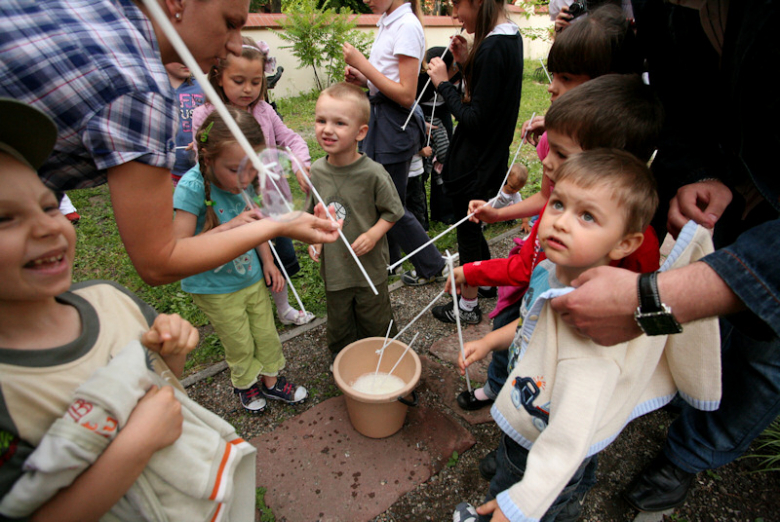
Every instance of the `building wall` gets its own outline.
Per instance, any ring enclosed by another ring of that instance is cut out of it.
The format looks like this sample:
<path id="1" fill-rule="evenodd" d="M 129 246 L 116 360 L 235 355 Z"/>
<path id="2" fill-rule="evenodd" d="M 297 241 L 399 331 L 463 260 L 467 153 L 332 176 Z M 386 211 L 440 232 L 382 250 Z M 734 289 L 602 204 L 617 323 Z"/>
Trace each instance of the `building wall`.
<path id="1" fill-rule="evenodd" d="M 256 14 L 250 14 L 248 22 L 243 30 L 244 34 L 256 40 L 262 40 L 268 43 L 271 50 L 271 55 L 277 58 L 277 65 L 284 66 L 284 75 L 271 93 L 271 98 L 280 98 L 294 96 L 304 92 L 308 92 L 315 88 L 314 74 L 310 67 L 297 69 L 298 61 L 289 49 L 281 49 L 288 44 L 272 31 L 281 31 L 278 20 L 286 15 L 280 14 Z M 425 16 L 425 34 L 427 47 L 447 45 L 451 36 L 459 31 L 460 25 L 450 17 Z M 521 28 L 551 28 L 552 24 L 546 12 L 526 17 L 517 7 L 509 5 L 510 18 Z M 524 58 L 538 60 L 539 58 L 546 59 L 551 42 L 540 39 L 532 40 L 524 37 Z M 377 15 L 360 15 L 357 28 L 367 33 L 376 31 Z"/>

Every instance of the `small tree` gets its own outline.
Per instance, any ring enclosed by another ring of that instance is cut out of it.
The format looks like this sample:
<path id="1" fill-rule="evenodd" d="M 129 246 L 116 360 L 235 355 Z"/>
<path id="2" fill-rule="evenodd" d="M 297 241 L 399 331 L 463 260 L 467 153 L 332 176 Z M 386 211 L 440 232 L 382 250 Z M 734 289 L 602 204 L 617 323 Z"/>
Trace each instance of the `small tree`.
<path id="1" fill-rule="evenodd" d="M 273 31 L 282 39 L 292 44 L 280 47 L 291 49 L 300 62 L 299 68 L 312 66 L 318 91 L 322 89 L 343 75 L 344 64 L 342 52 L 342 44 L 349 42 L 362 52 L 366 53 L 373 38 L 372 35 L 362 33 L 356 29 L 357 19 L 349 20 L 348 15 L 331 8 L 325 9 L 316 7 L 316 0 L 298 0 L 286 4 L 284 10 L 287 17 L 279 22 L 284 31 Z M 325 72 L 325 77 L 321 78 L 321 72 Z"/>

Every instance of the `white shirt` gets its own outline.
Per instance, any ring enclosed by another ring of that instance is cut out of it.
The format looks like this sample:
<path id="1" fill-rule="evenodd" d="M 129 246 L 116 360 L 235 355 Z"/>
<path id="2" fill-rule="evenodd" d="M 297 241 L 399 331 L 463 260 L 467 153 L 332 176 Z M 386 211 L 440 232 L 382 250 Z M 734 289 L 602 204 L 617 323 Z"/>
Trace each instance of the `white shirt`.
<path id="1" fill-rule="evenodd" d="M 418 62 L 415 72 L 419 70 L 420 64 L 424 54 L 425 41 L 422 25 L 414 14 L 409 3 L 405 3 L 393 11 L 390 15 L 386 13 L 382 15 L 377 24 L 379 29 L 371 49 L 369 61 L 379 72 L 392 81 L 400 82 L 399 60 L 397 56 L 401 55 L 416 58 Z M 374 95 L 378 92 L 377 88 L 370 80 L 368 83 L 370 95 Z"/>

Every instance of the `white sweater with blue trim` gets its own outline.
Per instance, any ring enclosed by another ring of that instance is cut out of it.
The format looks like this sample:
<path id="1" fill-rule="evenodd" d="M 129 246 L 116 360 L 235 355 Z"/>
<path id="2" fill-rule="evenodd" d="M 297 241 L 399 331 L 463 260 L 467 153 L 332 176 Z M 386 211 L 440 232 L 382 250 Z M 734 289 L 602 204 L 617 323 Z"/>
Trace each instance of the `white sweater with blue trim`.
<path id="1" fill-rule="evenodd" d="M 716 318 L 686 324 L 682 333 L 671 336 L 641 336 L 629 342 L 609 347 L 601 346 L 579 335 L 562 321 L 546 304 L 548 300 L 573 289 L 550 289 L 536 300 L 524 321 L 520 357 L 491 410 L 493 417 L 504 432 L 529 452 L 524 479 L 497 496 L 500 509 L 513 522 L 539 520 L 561 492 L 583 460 L 607 447 L 632 419 L 659 408 L 669 402 L 677 392 L 694 407 L 708 411 L 718 408 L 721 395 L 719 326 Z M 713 251 L 711 239 L 707 231 L 691 222 L 682 231 L 661 271 L 686 265 Z"/>

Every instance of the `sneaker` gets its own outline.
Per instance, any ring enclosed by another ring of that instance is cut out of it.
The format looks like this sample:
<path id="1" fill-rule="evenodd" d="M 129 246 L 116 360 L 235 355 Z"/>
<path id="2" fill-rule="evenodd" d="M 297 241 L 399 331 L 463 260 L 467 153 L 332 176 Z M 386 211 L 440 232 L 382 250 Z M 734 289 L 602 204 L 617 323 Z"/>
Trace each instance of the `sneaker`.
<path id="1" fill-rule="evenodd" d="M 393 269 L 388 268 L 388 278 L 395 277 L 399 276 L 401 272 L 402 266 L 398 266 Z"/>
<path id="2" fill-rule="evenodd" d="M 316 319 L 316 317 L 313 313 L 306 311 L 300 311 L 291 307 L 283 314 L 278 314 L 279 321 L 284 325 L 296 325 L 301 326 L 309 323 Z"/>
<path id="3" fill-rule="evenodd" d="M 267 402 L 260 390 L 258 384 L 256 383 L 246 389 L 240 389 L 234 388 L 234 393 L 238 394 L 242 405 L 246 410 L 252 413 L 259 413 L 265 410 Z"/>
<path id="4" fill-rule="evenodd" d="M 474 506 L 466 502 L 462 502 L 456 506 L 455 510 L 453 514 L 453 522 L 477 522 L 479 516 L 475 510 Z"/>
<path id="5" fill-rule="evenodd" d="M 453 303 L 451 300 L 448 304 L 437 306 L 432 309 L 432 313 L 434 317 L 443 322 L 456 324 L 456 318 L 453 311 Z M 465 311 L 459 308 L 458 309 L 460 313 L 460 322 L 463 324 L 479 324 L 482 319 L 482 313 L 478 304 L 472 311 Z"/>
<path id="6" fill-rule="evenodd" d="M 308 393 L 305 387 L 301 386 L 297 386 L 288 382 L 285 377 L 279 376 L 274 387 L 269 389 L 262 385 L 262 392 L 265 397 L 271 400 L 279 400 L 289 404 L 295 404 L 303 401 L 308 397 Z"/>
<path id="7" fill-rule="evenodd" d="M 76 211 L 65 214 L 65 217 L 74 225 L 78 224 L 79 221 L 81 217 Z"/>
<path id="8" fill-rule="evenodd" d="M 420 286 L 436 282 L 442 282 L 446 281 L 450 274 L 449 265 L 445 264 L 441 271 L 436 275 L 429 278 L 418 276 L 415 270 L 408 271 L 402 274 L 401 281 L 408 286 Z"/>

